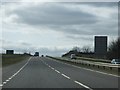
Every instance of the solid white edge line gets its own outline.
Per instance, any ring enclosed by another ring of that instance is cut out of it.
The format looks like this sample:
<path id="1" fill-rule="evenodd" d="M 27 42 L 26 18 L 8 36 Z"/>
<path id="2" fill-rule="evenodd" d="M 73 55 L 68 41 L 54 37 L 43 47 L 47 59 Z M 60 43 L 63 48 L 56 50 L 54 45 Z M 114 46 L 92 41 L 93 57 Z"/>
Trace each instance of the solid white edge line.
<path id="1" fill-rule="evenodd" d="M 116 77 L 120 77 L 120 76 L 115 75 L 113 74 L 109 74 L 104 72 L 96 71 L 94 70 L 81 67 L 80 67 L 73 65 L 60 61 L 54 60 L 54 61 L 64 64 L 78 68 L 91 71 L 94 72 L 96 72 L 102 74 L 108 75 Z"/>
<path id="2" fill-rule="evenodd" d="M 33 57 L 30 57 L 26 63 L 15 73 L 9 78 L 6 80 L 4 81 L 6 82 L 1 82 L 4 84 L 0 84 L 0 86 L 3 86 L 5 84 L 18 74 L 28 63 L 31 59 Z"/>
<path id="3" fill-rule="evenodd" d="M 69 79 L 71 78 L 67 76 L 64 74 L 60 74 L 63 76 L 67 78 L 68 79 Z"/>
<path id="4" fill-rule="evenodd" d="M 85 88 L 89 89 L 90 90 L 94 90 L 89 87 L 77 81 L 73 81 L 76 83 L 84 87 Z"/>

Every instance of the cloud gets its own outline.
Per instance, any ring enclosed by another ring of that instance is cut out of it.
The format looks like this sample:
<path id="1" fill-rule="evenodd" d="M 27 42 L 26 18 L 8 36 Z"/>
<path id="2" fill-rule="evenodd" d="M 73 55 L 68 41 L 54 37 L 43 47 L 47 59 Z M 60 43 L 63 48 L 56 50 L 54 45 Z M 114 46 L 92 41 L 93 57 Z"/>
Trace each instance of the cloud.
<path id="1" fill-rule="evenodd" d="M 53 48 L 49 47 L 47 47 L 43 46 L 45 47 L 34 46 L 31 44 L 26 42 L 22 42 L 16 43 L 8 41 L 2 40 L 4 42 L 2 48 L 2 52 L 6 53 L 5 52 L 5 51 L 10 49 L 11 51 L 11 49 L 14 50 L 15 53 L 25 53 L 23 52 L 31 53 L 33 55 L 36 51 L 40 53 L 40 55 L 43 55 L 41 54 L 46 55 L 61 56 L 63 53 L 69 51 L 70 47 L 69 49 L 54 47 L 55 48 L 51 47 Z"/>
<path id="2" fill-rule="evenodd" d="M 1 54 L 1 51 L 5 53 L 6 50 L 11 50 L 11 49 L 15 51 L 15 53 L 21 53 L 28 52 L 29 54 L 29 52 L 33 55 L 36 51 L 40 53 L 41 56 L 42 54 L 45 55 L 60 56 L 64 53 L 68 51 L 69 51 L 70 48 L 60 47 L 52 47 L 48 46 L 50 47 L 44 46 L 37 46 L 33 44 L 27 43 L 29 42 L 20 41 L 16 42 L 12 42 L 7 40 L 4 40 L 0 39 L 0 42 L 2 42 L 2 47 L 0 51 Z"/>
<path id="3" fill-rule="evenodd" d="M 13 10 L 6 13 L 8 17 L 7 18 L 7 23 L 9 19 L 10 20 L 18 24 L 26 24 L 33 27 L 40 29 L 42 28 L 45 30 L 51 30 L 60 32 L 64 32 L 68 34 L 73 34 L 86 35 L 105 34 L 109 35 L 114 34 L 116 34 L 117 30 L 117 8 L 116 3 L 42 3 L 34 4 L 30 6 L 31 3 L 26 3 L 28 4 L 19 5 L 19 8 Z M 100 6 L 101 5 L 103 6 Z"/>
<path id="4" fill-rule="evenodd" d="M 67 50 L 65 49 L 55 49 L 54 47 L 58 48 L 60 46 L 64 46 L 64 48 L 71 46 L 78 45 L 82 46 L 88 43 L 88 44 L 93 43 L 93 36 L 98 35 L 106 35 L 110 37 L 116 37 L 118 33 L 118 22 L 117 18 L 118 14 L 117 5 L 116 3 L 93 3 L 95 2 L 87 3 L 77 3 L 73 2 L 69 3 L 51 3 L 46 2 L 42 3 L 11 3 L 3 4 L 2 8 L 3 14 L 3 36 L 4 40 L 8 40 L 15 41 L 15 42 L 5 44 L 4 49 L 14 48 L 18 51 L 25 51 L 27 47 L 31 48 L 31 50 L 35 51 L 39 49 L 40 52 L 52 54 L 62 53 L 63 52 Z M 51 49 L 51 47 L 45 47 L 47 46 L 53 46 L 54 50 Z M 20 42 L 19 41 L 19 40 L 24 40 Z M 33 44 L 39 45 L 35 46 Z M 19 47 L 21 48 L 19 50 L 18 46 Z M 31 42 L 33 43 L 32 45 Z"/>
<path id="5" fill-rule="evenodd" d="M 17 10 L 14 10 L 11 12 L 7 14 L 11 14 L 15 16 L 16 14 L 17 18 L 14 18 L 16 22 L 20 23 L 24 23 L 30 25 L 71 25 L 78 24 L 76 25 L 82 24 L 86 24 L 95 23 L 96 21 L 95 17 L 93 15 L 86 13 L 85 13 L 81 11 L 71 10 L 67 8 L 66 8 L 64 4 L 62 6 L 62 3 L 43 3 L 45 4 L 35 5 L 30 7 L 22 8 L 21 8 Z"/>
<path id="6" fill-rule="evenodd" d="M 80 35 L 82 36 L 78 35 L 73 35 L 75 36 L 71 35 L 68 35 L 67 37 L 72 39 L 75 40 L 84 40 L 88 42 L 92 42 L 91 41 L 93 42 L 93 36 L 89 35 L 88 36 Z M 88 38 L 89 36 L 89 40 Z"/>

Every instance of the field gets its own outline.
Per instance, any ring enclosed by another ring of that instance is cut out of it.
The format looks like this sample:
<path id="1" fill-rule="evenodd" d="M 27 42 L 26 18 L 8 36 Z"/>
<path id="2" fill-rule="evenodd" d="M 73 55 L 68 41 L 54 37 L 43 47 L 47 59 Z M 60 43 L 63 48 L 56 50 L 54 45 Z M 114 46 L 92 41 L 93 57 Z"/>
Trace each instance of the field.
<path id="1" fill-rule="evenodd" d="M 9 54 L 11 55 L 7 54 L 2 54 L 2 65 L 3 67 L 6 66 L 20 62 L 29 58 L 30 56 L 29 55 L 19 54 Z"/>

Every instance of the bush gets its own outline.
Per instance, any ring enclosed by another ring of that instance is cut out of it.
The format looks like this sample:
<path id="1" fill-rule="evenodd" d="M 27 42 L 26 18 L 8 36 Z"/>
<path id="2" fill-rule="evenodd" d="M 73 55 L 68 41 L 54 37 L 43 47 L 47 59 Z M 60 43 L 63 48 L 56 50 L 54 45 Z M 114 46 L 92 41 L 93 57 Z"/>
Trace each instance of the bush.
<path id="1" fill-rule="evenodd" d="M 108 48 L 107 58 L 110 59 L 116 58 L 120 58 L 120 37 L 116 40 L 111 42 Z"/>

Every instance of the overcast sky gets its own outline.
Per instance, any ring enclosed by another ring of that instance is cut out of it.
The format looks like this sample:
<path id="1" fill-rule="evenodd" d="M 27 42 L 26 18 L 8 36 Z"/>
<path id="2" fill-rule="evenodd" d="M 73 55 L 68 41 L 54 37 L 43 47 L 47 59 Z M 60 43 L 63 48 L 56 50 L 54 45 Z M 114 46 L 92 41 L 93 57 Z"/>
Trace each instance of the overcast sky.
<path id="1" fill-rule="evenodd" d="M 63 2 L 62 3 L 58 2 L 10 2 L 2 2 L 2 4 L 0 10 L 3 12 L 0 12 L 0 18 L 2 18 L 2 22 L 0 22 L 0 25 L 2 25 L 2 36 L 0 36 L 0 42 L 2 42 L 2 48 L 1 52 L 5 52 L 6 49 L 14 49 L 16 53 L 23 52 L 29 52 L 34 53 L 34 52 L 39 50 L 40 54 L 51 55 L 59 56 L 67 52 L 74 47 L 77 46 L 81 48 L 84 46 L 90 46 L 92 49 L 94 46 L 94 36 L 99 35 L 103 35 L 101 36 L 107 35 L 108 37 L 108 44 L 110 43 L 109 42 L 116 39 L 118 34 L 118 3 L 116 2 L 88 2 L 65 2 L 67 3 Z"/>

